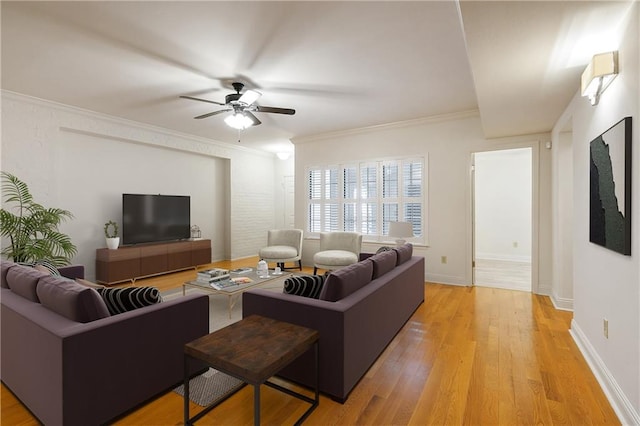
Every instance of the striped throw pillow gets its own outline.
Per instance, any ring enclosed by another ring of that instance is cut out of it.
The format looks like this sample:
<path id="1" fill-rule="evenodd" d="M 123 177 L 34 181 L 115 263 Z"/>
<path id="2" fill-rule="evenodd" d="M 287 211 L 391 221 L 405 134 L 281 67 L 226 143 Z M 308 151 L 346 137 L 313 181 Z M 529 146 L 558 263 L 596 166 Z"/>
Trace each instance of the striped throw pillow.
<path id="1" fill-rule="evenodd" d="M 18 264 L 25 266 L 31 267 L 40 271 L 40 272 L 47 273 L 54 276 L 61 276 L 61 275 L 54 263 L 45 259 L 41 259 L 34 262 L 18 262 Z"/>
<path id="2" fill-rule="evenodd" d="M 158 289 L 154 287 L 128 287 L 124 288 L 100 288 L 96 289 L 105 302 L 111 315 L 114 315 L 162 302 L 162 298 Z"/>
<path id="3" fill-rule="evenodd" d="M 283 293 L 318 299 L 324 283 L 325 276 L 313 275 L 299 275 L 297 276 L 293 276 L 286 279 L 284 285 Z"/>

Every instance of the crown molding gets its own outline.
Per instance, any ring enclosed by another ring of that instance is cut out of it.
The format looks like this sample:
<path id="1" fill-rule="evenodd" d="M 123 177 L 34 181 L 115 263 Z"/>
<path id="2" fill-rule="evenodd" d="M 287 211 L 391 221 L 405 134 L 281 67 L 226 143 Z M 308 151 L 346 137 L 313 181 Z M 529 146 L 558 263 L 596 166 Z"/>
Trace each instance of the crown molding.
<path id="1" fill-rule="evenodd" d="M 479 109 L 470 110 L 447 114 L 438 115 L 396 122 L 382 124 L 346 130 L 299 137 L 291 139 L 292 144 L 302 144 L 322 140 L 330 139 L 347 136 L 358 135 L 387 130 L 418 126 L 422 125 L 462 119 L 473 117 L 479 117 Z"/>
<path id="2" fill-rule="evenodd" d="M 228 153 L 225 154 L 223 150 L 240 151 L 247 152 L 258 155 L 273 157 L 273 153 L 253 149 L 195 135 L 135 121 L 57 102 L 2 89 L 0 89 L 0 101 L 10 100 L 21 102 L 27 102 L 32 104 L 50 108 L 54 108 L 61 111 L 80 115 L 87 118 L 101 121 L 115 125 L 126 126 L 135 128 L 139 130 L 151 132 L 168 137 L 180 138 L 207 145 L 215 149 L 219 149 L 214 156 L 219 156 L 223 158 L 231 158 Z M 70 126 L 60 125 L 60 130 L 90 135 L 124 140 L 127 139 L 114 135 L 108 135 L 103 132 L 97 132 Z M 139 143 L 144 141 L 136 140 Z M 158 143 L 151 143 L 155 145 Z"/>

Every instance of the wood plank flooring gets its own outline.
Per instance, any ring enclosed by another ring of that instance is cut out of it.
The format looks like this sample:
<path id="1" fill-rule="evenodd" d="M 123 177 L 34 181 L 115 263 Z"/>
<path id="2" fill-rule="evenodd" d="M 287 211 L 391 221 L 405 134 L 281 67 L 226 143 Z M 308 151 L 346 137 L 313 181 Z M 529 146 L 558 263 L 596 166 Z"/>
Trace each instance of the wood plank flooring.
<path id="1" fill-rule="evenodd" d="M 406 425 L 528 425 L 532 424 L 603 425 L 620 423 L 568 332 L 573 313 L 554 309 L 548 297 L 522 292 L 490 288 L 450 286 L 426 283 L 425 300 L 356 387 L 344 405 L 322 396 L 320 405 L 304 423 L 311 425 Z M 182 425 L 182 398 L 170 391 L 116 421 L 115 425 Z M 201 419 L 197 424 L 250 425 L 253 421 L 253 395 L 251 387 L 246 387 Z M 308 404 L 264 386 L 262 392 L 262 418 L 264 424 L 292 424 L 307 408 Z M 3 385 L 1 421 L 3 425 L 34 425 L 38 423 Z M 178 286 L 194 271 L 137 281 L 137 285 L 155 285 L 164 290 Z M 255 266 L 257 259 L 247 259 L 243 261 L 215 263 L 217 267 Z M 201 408 L 192 404 L 190 412 L 194 413 Z"/>

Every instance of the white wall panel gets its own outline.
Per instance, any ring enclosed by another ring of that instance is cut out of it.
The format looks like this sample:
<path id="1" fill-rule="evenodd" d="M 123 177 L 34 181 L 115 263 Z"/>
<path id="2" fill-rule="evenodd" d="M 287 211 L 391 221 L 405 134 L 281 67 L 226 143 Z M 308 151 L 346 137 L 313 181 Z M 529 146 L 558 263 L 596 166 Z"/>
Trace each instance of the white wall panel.
<path id="1" fill-rule="evenodd" d="M 582 350 L 624 424 L 640 424 L 640 113 L 640 6 L 636 3 L 630 9 L 627 21 L 622 23 L 620 29 L 619 74 L 603 94 L 597 106 L 592 106 L 578 92 L 554 129 L 554 146 L 568 122 L 572 123 L 573 179 L 573 230 L 573 297 L 574 317 L 571 332 Z M 589 242 L 589 150 L 591 141 L 626 116 L 633 116 L 632 143 L 632 238 L 631 256 L 626 256 Z M 554 282 L 554 293 L 562 294 L 568 290 L 565 282 Z M 608 339 L 603 333 L 603 321 L 606 317 L 609 325 Z M 558 244 L 554 251 L 561 251 L 563 247 Z"/>

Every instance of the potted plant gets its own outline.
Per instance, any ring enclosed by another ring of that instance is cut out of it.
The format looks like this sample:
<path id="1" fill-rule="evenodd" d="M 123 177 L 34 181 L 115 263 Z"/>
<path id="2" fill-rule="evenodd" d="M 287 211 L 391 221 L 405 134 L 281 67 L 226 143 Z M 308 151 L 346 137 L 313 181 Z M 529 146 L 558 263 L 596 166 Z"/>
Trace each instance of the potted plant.
<path id="1" fill-rule="evenodd" d="M 61 233 L 58 229 L 59 224 L 73 216 L 69 211 L 57 208 L 46 208 L 34 201 L 27 185 L 12 174 L 5 172 L 1 173 L 4 208 L 0 209 L 0 236 L 9 238 L 10 243 L 0 253 L 16 262 L 33 262 L 45 259 L 57 266 L 63 266 L 69 264 L 73 256 L 77 253 L 77 249 L 68 235 Z"/>
<path id="2" fill-rule="evenodd" d="M 118 236 L 118 226 L 116 222 L 109 220 L 104 226 L 104 230 L 106 242 L 108 248 L 114 250 L 118 248 L 120 239 Z"/>

